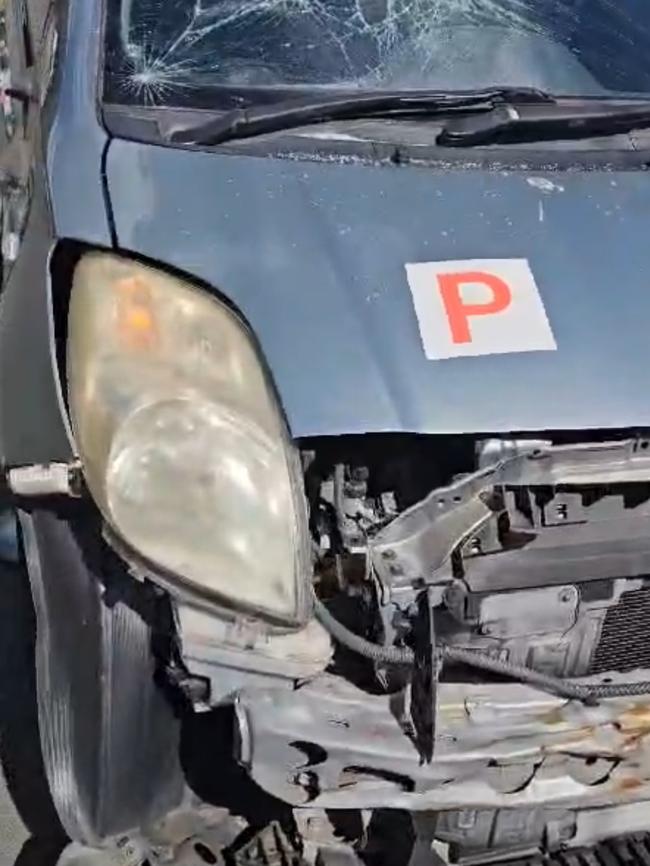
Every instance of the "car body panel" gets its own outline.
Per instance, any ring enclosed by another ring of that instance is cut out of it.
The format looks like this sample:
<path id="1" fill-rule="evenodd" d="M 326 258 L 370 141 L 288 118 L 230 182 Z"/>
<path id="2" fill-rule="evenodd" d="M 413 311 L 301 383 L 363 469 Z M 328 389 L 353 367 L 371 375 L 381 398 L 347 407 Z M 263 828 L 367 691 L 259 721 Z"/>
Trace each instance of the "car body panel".
<path id="1" fill-rule="evenodd" d="M 68 460 L 75 454 L 57 368 L 50 266 L 51 254 L 59 240 L 70 238 L 82 243 L 111 246 L 111 237 L 102 184 L 102 154 L 108 138 L 99 119 L 97 98 L 101 3 L 62 3 L 57 6 L 59 16 L 56 57 L 53 72 L 40 86 L 47 86 L 46 100 L 37 121 L 30 124 L 32 160 L 30 209 L 19 257 L 4 280 L 0 317 L 0 455 L 7 466 Z"/>
<path id="2" fill-rule="evenodd" d="M 69 460 L 73 454 L 73 446 L 69 435 L 56 364 L 49 271 L 49 261 L 53 243 L 53 229 L 46 200 L 46 183 L 44 172 L 36 170 L 33 174 L 31 212 L 22 241 L 22 250 L 5 283 L 0 306 L 0 456 L 4 464 L 11 466 Z"/>
<path id="3" fill-rule="evenodd" d="M 98 75 L 103 4 L 94 2 L 76 3 L 71 1 L 68 8 L 66 35 L 61 34 L 61 44 L 56 75 L 56 86 L 50 96 L 52 103 L 51 122 L 46 145 L 47 168 L 53 219 L 57 237 L 74 239 L 110 247 L 111 237 L 102 184 L 102 157 L 108 138 L 99 118 L 98 90 L 100 85 Z"/>
<path id="4" fill-rule="evenodd" d="M 650 178 L 639 172 L 597 170 L 539 174 L 528 172 L 272 159 L 161 148 L 117 140 L 110 145 L 106 168 L 119 247 L 173 266 L 214 286 L 239 308 L 259 340 L 295 436 L 385 431 L 445 433 L 636 426 L 650 424 L 650 405 L 638 399 L 645 387 L 646 324 L 650 317 L 650 250 L 642 227 L 650 206 Z M 433 361 L 425 357 L 405 269 L 407 263 L 487 258 L 528 259 L 558 345 L 557 351 L 501 354 Z"/>

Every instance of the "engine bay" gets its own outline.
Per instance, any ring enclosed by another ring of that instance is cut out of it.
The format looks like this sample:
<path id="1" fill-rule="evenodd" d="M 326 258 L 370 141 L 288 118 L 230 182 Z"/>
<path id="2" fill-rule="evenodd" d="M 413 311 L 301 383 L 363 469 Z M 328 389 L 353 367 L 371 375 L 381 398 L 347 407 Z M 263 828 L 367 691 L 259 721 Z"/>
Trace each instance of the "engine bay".
<path id="1" fill-rule="evenodd" d="M 373 436 L 322 442 L 302 454 L 314 547 L 317 615 L 338 641 L 330 672 L 370 693 L 403 695 L 399 724 L 424 763 L 431 763 L 436 745 L 437 690 L 441 683 L 496 683 L 513 680 L 595 704 L 601 698 L 643 694 L 646 683 L 637 677 L 650 666 L 647 626 L 650 616 L 650 499 L 648 441 L 642 438 L 586 443 L 535 438 L 489 439 Z M 611 685 L 611 676 L 572 692 L 572 678 L 636 672 L 636 682 Z"/>
<path id="2" fill-rule="evenodd" d="M 314 591 L 336 622 L 372 645 L 411 653 L 413 664 L 401 665 L 366 657 L 338 642 L 326 674 L 299 688 L 297 692 L 245 696 L 238 707 L 243 763 L 262 788 L 297 806 L 330 809 L 391 807 L 435 817 L 426 832 L 446 846 L 449 861 L 472 863 L 519 851 L 553 850 L 603 838 L 623 826 L 640 831 L 647 823 L 642 801 L 650 798 L 650 771 L 644 743 L 650 730 L 646 693 L 650 667 L 650 533 L 650 450 L 646 438 L 592 439 L 587 443 L 567 435 L 554 438 L 489 439 L 375 436 L 301 443 L 315 560 Z M 591 700 L 574 701 L 527 680 L 531 671 L 563 683 L 587 682 Z"/>
<path id="3" fill-rule="evenodd" d="M 179 603 L 178 626 L 185 672 L 204 686 L 198 708 L 233 705 L 237 762 L 257 786 L 300 816 L 360 810 L 401 810 L 416 817 L 425 835 L 448 847 L 447 862 L 475 863 L 525 851 L 551 851 L 612 837 L 623 825 L 629 833 L 648 829 L 644 802 L 650 799 L 650 708 L 650 641 L 650 441 L 630 433 L 612 434 L 525 436 L 508 438 L 377 435 L 322 438 L 299 441 L 311 533 L 315 616 L 298 632 L 272 633 L 250 619 L 229 623 Z"/>
<path id="4" fill-rule="evenodd" d="M 646 439 L 584 444 L 527 438 L 518 440 L 454 438 L 441 444 L 422 437 L 371 439 L 303 451 L 313 539 L 317 550 L 315 579 L 318 592 L 346 622 L 353 622 L 370 639 L 386 645 L 412 645 L 419 615 L 418 596 L 426 589 L 432 610 L 432 627 L 439 643 L 475 650 L 558 677 L 573 677 L 650 667 L 650 645 L 645 637 L 650 610 L 650 493 L 648 443 Z M 385 669 L 374 671 L 379 686 L 387 686 Z"/>

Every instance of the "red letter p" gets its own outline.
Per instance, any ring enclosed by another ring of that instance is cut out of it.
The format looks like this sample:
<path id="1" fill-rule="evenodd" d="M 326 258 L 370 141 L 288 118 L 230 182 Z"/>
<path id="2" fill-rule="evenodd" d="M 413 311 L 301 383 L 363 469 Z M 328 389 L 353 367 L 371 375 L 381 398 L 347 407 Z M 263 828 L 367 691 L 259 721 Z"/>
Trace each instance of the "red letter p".
<path id="1" fill-rule="evenodd" d="M 473 316 L 481 316 L 497 314 L 504 311 L 511 303 L 512 299 L 510 288 L 506 282 L 493 274 L 477 271 L 442 274 L 437 275 L 441 295 L 450 327 L 452 342 L 456 344 L 469 343 L 472 339 L 469 323 L 469 318 Z M 477 284 L 487 285 L 492 294 L 492 298 L 485 303 L 464 304 L 460 289 L 463 284 Z"/>

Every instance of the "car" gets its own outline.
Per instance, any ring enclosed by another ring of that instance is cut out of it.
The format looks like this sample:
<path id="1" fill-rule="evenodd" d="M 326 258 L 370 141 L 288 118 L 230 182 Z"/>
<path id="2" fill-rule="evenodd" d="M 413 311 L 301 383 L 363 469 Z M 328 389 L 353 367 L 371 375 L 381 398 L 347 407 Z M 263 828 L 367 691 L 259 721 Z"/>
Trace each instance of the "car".
<path id="1" fill-rule="evenodd" d="M 34 643 L 22 660 L 40 737 L 31 752 L 49 825 L 34 834 L 154 862 L 188 855 L 209 863 L 223 856 L 267 862 L 493 862 L 585 850 L 611 837 L 650 831 L 650 531 L 650 400 L 646 399 L 649 321 L 650 10 L 639 0 L 221 0 L 4 0 L 0 25 L 0 165 L 2 281 L 0 300 L 0 436 L 5 624 Z M 20 719 L 9 687 L 0 703 L 0 722 L 20 736 Z"/>

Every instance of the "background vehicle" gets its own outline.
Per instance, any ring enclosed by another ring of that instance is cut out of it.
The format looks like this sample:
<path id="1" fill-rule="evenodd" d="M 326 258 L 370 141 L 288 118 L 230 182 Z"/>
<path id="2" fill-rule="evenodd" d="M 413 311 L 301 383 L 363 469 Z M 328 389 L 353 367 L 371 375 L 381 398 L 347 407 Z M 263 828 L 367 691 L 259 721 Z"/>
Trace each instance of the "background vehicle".
<path id="1" fill-rule="evenodd" d="M 53 802 L 47 833 L 153 861 L 192 855 L 212 863 L 223 846 L 234 859 L 433 858 L 476 863 L 583 848 L 615 834 L 647 831 L 650 572 L 650 410 L 645 395 L 650 261 L 647 239 L 650 15 L 642 2 L 441 2 L 176 2 L 39 3 L 7 0 L 0 64 L 3 79 L 2 216 L 3 287 L 0 302 L 0 450 L 4 469 L 8 566 L 18 599 L 6 617 L 28 616 L 27 580 L 35 614 L 35 690 L 44 776 L 41 794 Z"/>

